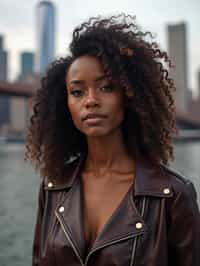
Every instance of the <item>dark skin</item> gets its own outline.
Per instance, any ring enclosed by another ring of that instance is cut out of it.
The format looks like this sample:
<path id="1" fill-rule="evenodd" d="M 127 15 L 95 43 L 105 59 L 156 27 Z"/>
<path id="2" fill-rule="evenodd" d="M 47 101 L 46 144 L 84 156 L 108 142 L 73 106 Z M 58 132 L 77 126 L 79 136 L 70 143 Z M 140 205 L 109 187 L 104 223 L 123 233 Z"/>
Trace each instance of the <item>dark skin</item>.
<path id="1" fill-rule="evenodd" d="M 75 125 L 87 138 L 88 152 L 84 168 L 82 174 L 82 179 L 84 200 L 83 204 L 84 208 L 84 218 L 85 236 L 89 249 L 92 244 L 119 205 L 129 189 L 134 182 L 135 165 L 134 160 L 128 153 L 122 137 L 121 125 L 124 118 L 124 92 L 117 84 L 106 77 L 102 65 L 98 59 L 94 57 L 85 55 L 78 58 L 73 62 L 68 71 L 66 78 L 68 98 L 68 107 Z M 88 113 L 89 117 L 86 119 Z"/>

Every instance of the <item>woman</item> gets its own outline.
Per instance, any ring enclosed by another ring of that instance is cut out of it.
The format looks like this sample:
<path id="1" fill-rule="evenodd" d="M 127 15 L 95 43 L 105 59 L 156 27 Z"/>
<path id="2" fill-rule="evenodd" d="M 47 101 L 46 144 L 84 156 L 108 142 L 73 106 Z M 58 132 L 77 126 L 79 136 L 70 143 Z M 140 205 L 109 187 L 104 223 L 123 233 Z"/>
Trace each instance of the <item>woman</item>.
<path id="1" fill-rule="evenodd" d="M 172 96 L 173 83 L 161 62 L 170 63 L 166 53 L 160 51 L 156 44 L 146 40 L 149 34 L 140 31 L 131 16 L 120 15 L 106 19 L 93 18 L 74 30 L 70 50 L 70 55 L 54 62 L 43 79 L 41 88 L 37 93 L 27 141 L 27 158 L 33 161 L 40 170 L 43 177 L 41 181 L 37 219 L 33 249 L 33 266 L 65 266 L 77 266 L 129 266 L 200 266 L 199 248 L 200 244 L 200 217 L 196 201 L 196 193 L 191 183 L 165 166 L 173 156 L 172 140 L 175 130 L 174 107 Z"/>

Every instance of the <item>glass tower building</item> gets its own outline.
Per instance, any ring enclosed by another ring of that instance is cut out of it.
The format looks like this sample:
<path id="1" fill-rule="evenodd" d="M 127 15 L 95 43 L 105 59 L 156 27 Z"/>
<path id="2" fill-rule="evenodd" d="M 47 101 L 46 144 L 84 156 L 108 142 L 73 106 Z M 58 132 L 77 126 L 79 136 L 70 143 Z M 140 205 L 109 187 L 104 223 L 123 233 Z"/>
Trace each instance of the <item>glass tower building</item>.
<path id="1" fill-rule="evenodd" d="M 174 96 L 177 109 L 184 111 L 187 111 L 189 98 L 188 100 L 188 71 L 187 48 L 187 28 L 186 23 L 182 22 L 180 23 L 168 25 L 168 49 L 169 55 L 172 61 L 172 63 L 176 66 L 170 72 L 171 76 L 173 79 L 175 83 L 176 89 Z"/>
<path id="2" fill-rule="evenodd" d="M 34 72 L 34 54 L 31 52 L 22 52 L 20 55 L 20 59 L 21 69 L 20 74 L 18 79 L 21 80 L 22 80 L 28 76 L 29 75 L 33 74 Z"/>
<path id="3" fill-rule="evenodd" d="M 48 66 L 53 60 L 55 55 L 55 7 L 52 2 L 48 1 L 40 1 L 37 6 L 36 11 L 37 26 L 36 30 L 37 34 L 36 33 L 37 41 L 37 48 L 35 66 L 35 72 L 38 73 L 44 73 Z"/>
<path id="4" fill-rule="evenodd" d="M 8 54 L 6 50 L 4 48 L 4 36 L 2 35 L 0 35 L 0 81 L 7 81 L 8 79 Z M 0 95 L 0 130 L 2 126 L 7 125 L 9 124 L 10 114 L 10 100 L 8 96 L 6 96 Z"/>

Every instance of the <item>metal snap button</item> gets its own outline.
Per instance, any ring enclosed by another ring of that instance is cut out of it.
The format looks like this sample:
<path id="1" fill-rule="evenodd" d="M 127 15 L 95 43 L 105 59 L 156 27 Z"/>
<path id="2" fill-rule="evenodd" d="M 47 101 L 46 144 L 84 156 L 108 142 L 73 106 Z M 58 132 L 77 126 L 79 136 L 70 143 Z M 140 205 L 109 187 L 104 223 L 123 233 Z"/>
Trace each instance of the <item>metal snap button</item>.
<path id="1" fill-rule="evenodd" d="M 62 205 L 59 209 L 60 214 L 61 213 L 64 212 L 64 207 Z"/>
<path id="2" fill-rule="evenodd" d="M 168 194 L 170 193 L 170 189 L 168 188 L 164 188 L 163 191 L 163 193 L 167 195 Z"/>
<path id="3" fill-rule="evenodd" d="M 52 188 L 53 187 L 53 183 L 51 182 L 49 182 L 48 185 L 49 188 Z"/>
<path id="4" fill-rule="evenodd" d="M 137 222 L 135 226 L 136 226 L 136 229 L 139 229 L 143 228 L 143 224 L 141 222 Z"/>

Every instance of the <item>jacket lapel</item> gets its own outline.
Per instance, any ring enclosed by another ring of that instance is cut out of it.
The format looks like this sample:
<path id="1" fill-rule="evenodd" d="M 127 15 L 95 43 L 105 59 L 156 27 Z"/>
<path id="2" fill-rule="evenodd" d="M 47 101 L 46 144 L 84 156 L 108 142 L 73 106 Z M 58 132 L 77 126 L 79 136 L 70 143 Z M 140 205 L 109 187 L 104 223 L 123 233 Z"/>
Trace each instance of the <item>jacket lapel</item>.
<path id="1" fill-rule="evenodd" d="M 74 183 L 71 189 L 65 198 L 63 202 L 60 203 L 56 210 L 56 214 L 60 217 L 60 219 L 64 225 L 67 235 L 71 240 L 73 245 L 74 245 L 78 252 L 81 258 L 84 258 L 85 250 L 84 230 L 83 221 L 82 194 L 81 184 L 80 178 L 77 178 Z M 62 212 L 59 211 L 62 210 Z"/>
<path id="2" fill-rule="evenodd" d="M 124 197 L 121 202 L 107 222 L 100 233 L 97 237 L 93 245 L 92 250 L 96 250 L 96 249 L 110 245 L 115 243 L 120 242 L 129 238 L 133 238 L 137 235 L 144 233 L 145 230 L 146 232 L 146 226 L 141 214 L 140 214 L 135 205 L 133 199 L 133 188 L 131 185 L 131 187 Z M 137 228 L 137 224 L 141 224 L 141 228 Z"/>

